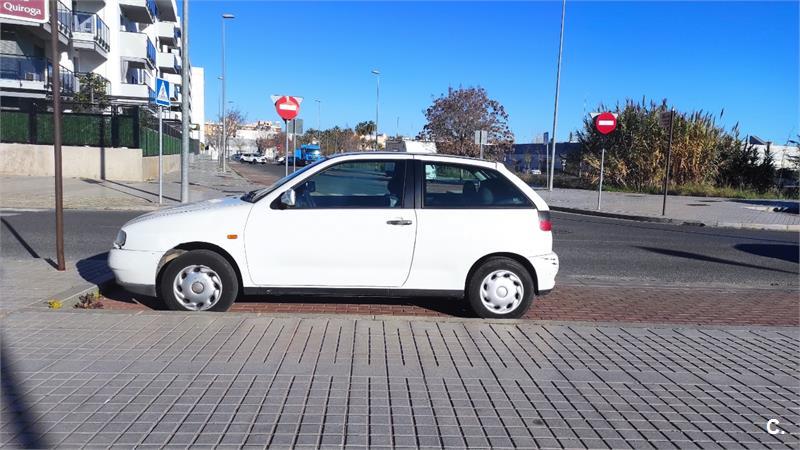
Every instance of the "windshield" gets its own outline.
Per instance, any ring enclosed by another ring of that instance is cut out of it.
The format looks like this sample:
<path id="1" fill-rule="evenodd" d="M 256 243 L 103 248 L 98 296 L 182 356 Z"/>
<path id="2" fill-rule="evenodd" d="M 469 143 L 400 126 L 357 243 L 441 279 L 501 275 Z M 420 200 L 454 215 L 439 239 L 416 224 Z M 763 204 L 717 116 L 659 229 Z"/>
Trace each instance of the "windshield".
<path id="1" fill-rule="evenodd" d="M 277 189 L 281 186 L 292 180 L 317 165 L 328 159 L 323 157 L 324 158 L 319 159 L 313 163 L 298 170 L 278 180 L 268 187 L 251 191 L 243 195 L 241 199 L 248 202 L 255 203 L 265 196 Z"/>

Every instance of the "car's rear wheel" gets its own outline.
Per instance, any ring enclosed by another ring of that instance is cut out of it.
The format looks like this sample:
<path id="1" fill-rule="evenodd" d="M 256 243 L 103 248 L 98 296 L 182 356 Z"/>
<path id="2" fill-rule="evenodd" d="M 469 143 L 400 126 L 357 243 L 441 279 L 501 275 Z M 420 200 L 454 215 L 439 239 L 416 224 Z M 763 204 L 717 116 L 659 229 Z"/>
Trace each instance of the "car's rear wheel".
<path id="1" fill-rule="evenodd" d="M 467 284 L 467 291 L 465 295 L 475 313 L 481 318 L 517 318 L 522 317 L 531 305 L 534 297 L 534 282 L 528 270 L 518 262 L 512 259 L 503 257 L 496 257 L 489 259 L 479 266 L 472 274 Z"/>
<path id="2" fill-rule="evenodd" d="M 238 296 L 238 280 L 234 270 L 225 258 L 211 250 L 193 250 L 183 254 L 169 263 L 162 274 L 160 285 L 160 294 L 165 303 L 170 309 L 178 311 L 227 311 Z"/>

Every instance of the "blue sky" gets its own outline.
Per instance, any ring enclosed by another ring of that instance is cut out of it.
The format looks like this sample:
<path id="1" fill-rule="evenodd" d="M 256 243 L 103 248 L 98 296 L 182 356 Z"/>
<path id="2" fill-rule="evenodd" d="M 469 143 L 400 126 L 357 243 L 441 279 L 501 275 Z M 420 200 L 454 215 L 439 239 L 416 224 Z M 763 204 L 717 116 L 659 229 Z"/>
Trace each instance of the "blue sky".
<path id="1" fill-rule="evenodd" d="M 194 65 L 205 67 L 206 118 L 217 117 L 219 104 L 221 13 L 233 13 L 237 18 L 227 22 L 227 98 L 251 120 L 277 120 L 269 97 L 272 93 L 305 96 L 301 116 L 309 127 L 317 127 L 317 106 L 312 99 L 321 99 L 321 127 L 355 125 L 358 121 L 375 119 L 375 80 L 370 70 L 381 69 L 380 130 L 387 133 L 416 134 L 425 123 L 423 110 L 449 87 L 481 85 L 506 108 L 517 142 L 530 142 L 533 136 L 552 129 L 552 122 L 561 2 L 369 2 L 339 3 L 335 2 L 195 1 L 190 3 L 190 56 Z M 561 140 L 580 127 L 584 112 L 592 112 L 600 101 L 610 106 L 629 98 L 669 99 L 679 110 L 726 111 L 720 123 L 728 127 L 739 121 L 742 134 L 752 134 L 781 143 L 800 133 L 798 87 L 798 2 L 568 2 L 567 7 L 558 134 Z"/>

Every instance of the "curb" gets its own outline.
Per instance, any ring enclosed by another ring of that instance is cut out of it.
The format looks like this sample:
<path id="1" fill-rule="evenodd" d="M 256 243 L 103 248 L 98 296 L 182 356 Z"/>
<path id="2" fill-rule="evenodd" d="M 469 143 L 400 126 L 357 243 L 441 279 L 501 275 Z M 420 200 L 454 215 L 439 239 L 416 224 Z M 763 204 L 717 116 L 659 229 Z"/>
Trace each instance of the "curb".
<path id="1" fill-rule="evenodd" d="M 38 306 L 44 305 L 47 309 L 47 302 L 52 299 L 57 299 L 61 301 L 62 305 L 62 309 L 72 309 L 74 305 L 78 302 L 79 297 L 87 293 L 95 293 L 108 288 L 116 284 L 116 280 L 112 275 L 109 278 L 93 284 L 78 286 L 74 286 L 59 293 L 36 301 L 28 305 L 27 307 Z"/>
<path id="2" fill-rule="evenodd" d="M 709 226 L 707 227 L 775 231 L 783 231 L 800 232 L 800 224 L 766 224 L 702 221 L 692 221 L 677 219 L 646 216 L 632 215 L 620 213 L 616 213 L 557 206 L 550 205 L 550 210 L 560 212 L 626 220 L 644 222 L 695 226 L 702 227 Z"/>

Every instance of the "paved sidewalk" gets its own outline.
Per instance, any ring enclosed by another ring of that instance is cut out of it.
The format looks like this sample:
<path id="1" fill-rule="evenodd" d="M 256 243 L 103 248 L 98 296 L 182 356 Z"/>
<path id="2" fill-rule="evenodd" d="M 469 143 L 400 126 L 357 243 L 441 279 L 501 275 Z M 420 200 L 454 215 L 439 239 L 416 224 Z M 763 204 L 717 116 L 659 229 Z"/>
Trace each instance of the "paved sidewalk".
<path id="1" fill-rule="evenodd" d="M 617 448 L 796 448 L 800 442 L 797 402 L 800 393 L 798 329 L 599 326 L 476 321 L 388 320 L 321 318 L 308 319 L 207 314 L 123 314 L 108 312 L 14 312 L 4 322 L 4 424 L 0 430 L 0 445 L 21 442 L 74 448 L 86 446 L 208 448 L 222 446 L 260 448 Z M 776 419 L 783 434 L 768 434 L 765 429 L 768 420 Z"/>
<path id="2" fill-rule="evenodd" d="M 602 197 L 602 207 L 599 212 L 622 216 L 633 216 L 655 220 L 666 220 L 680 223 L 684 222 L 721 227 L 800 231 L 800 215 L 798 211 L 800 201 L 754 200 L 742 200 L 706 197 L 668 196 L 666 217 L 661 215 L 663 197 L 658 195 L 612 192 L 603 192 Z M 551 208 L 577 212 L 597 213 L 597 191 L 558 188 L 550 192 L 545 189 L 535 189 Z"/>
<path id="3" fill-rule="evenodd" d="M 130 182 L 73 178 L 64 178 L 64 208 L 76 209 L 153 210 L 159 208 L 158 199 L 158 181 Z M 218 171 L 217 162 L 197 157 L 190 162 L 190 201 L 202 200 L 243 193 L 261 186 L 250 182 L 231 170 L 223 174 Z M 2 176 L 0 180 L 0 208 L 35 208 L 50 209 L 54 207 L 54 177 L 24 177 Z M 165 174 L 163 185 L 163 198 L 165 207 L 180 203 L 180 171 Z"/>

